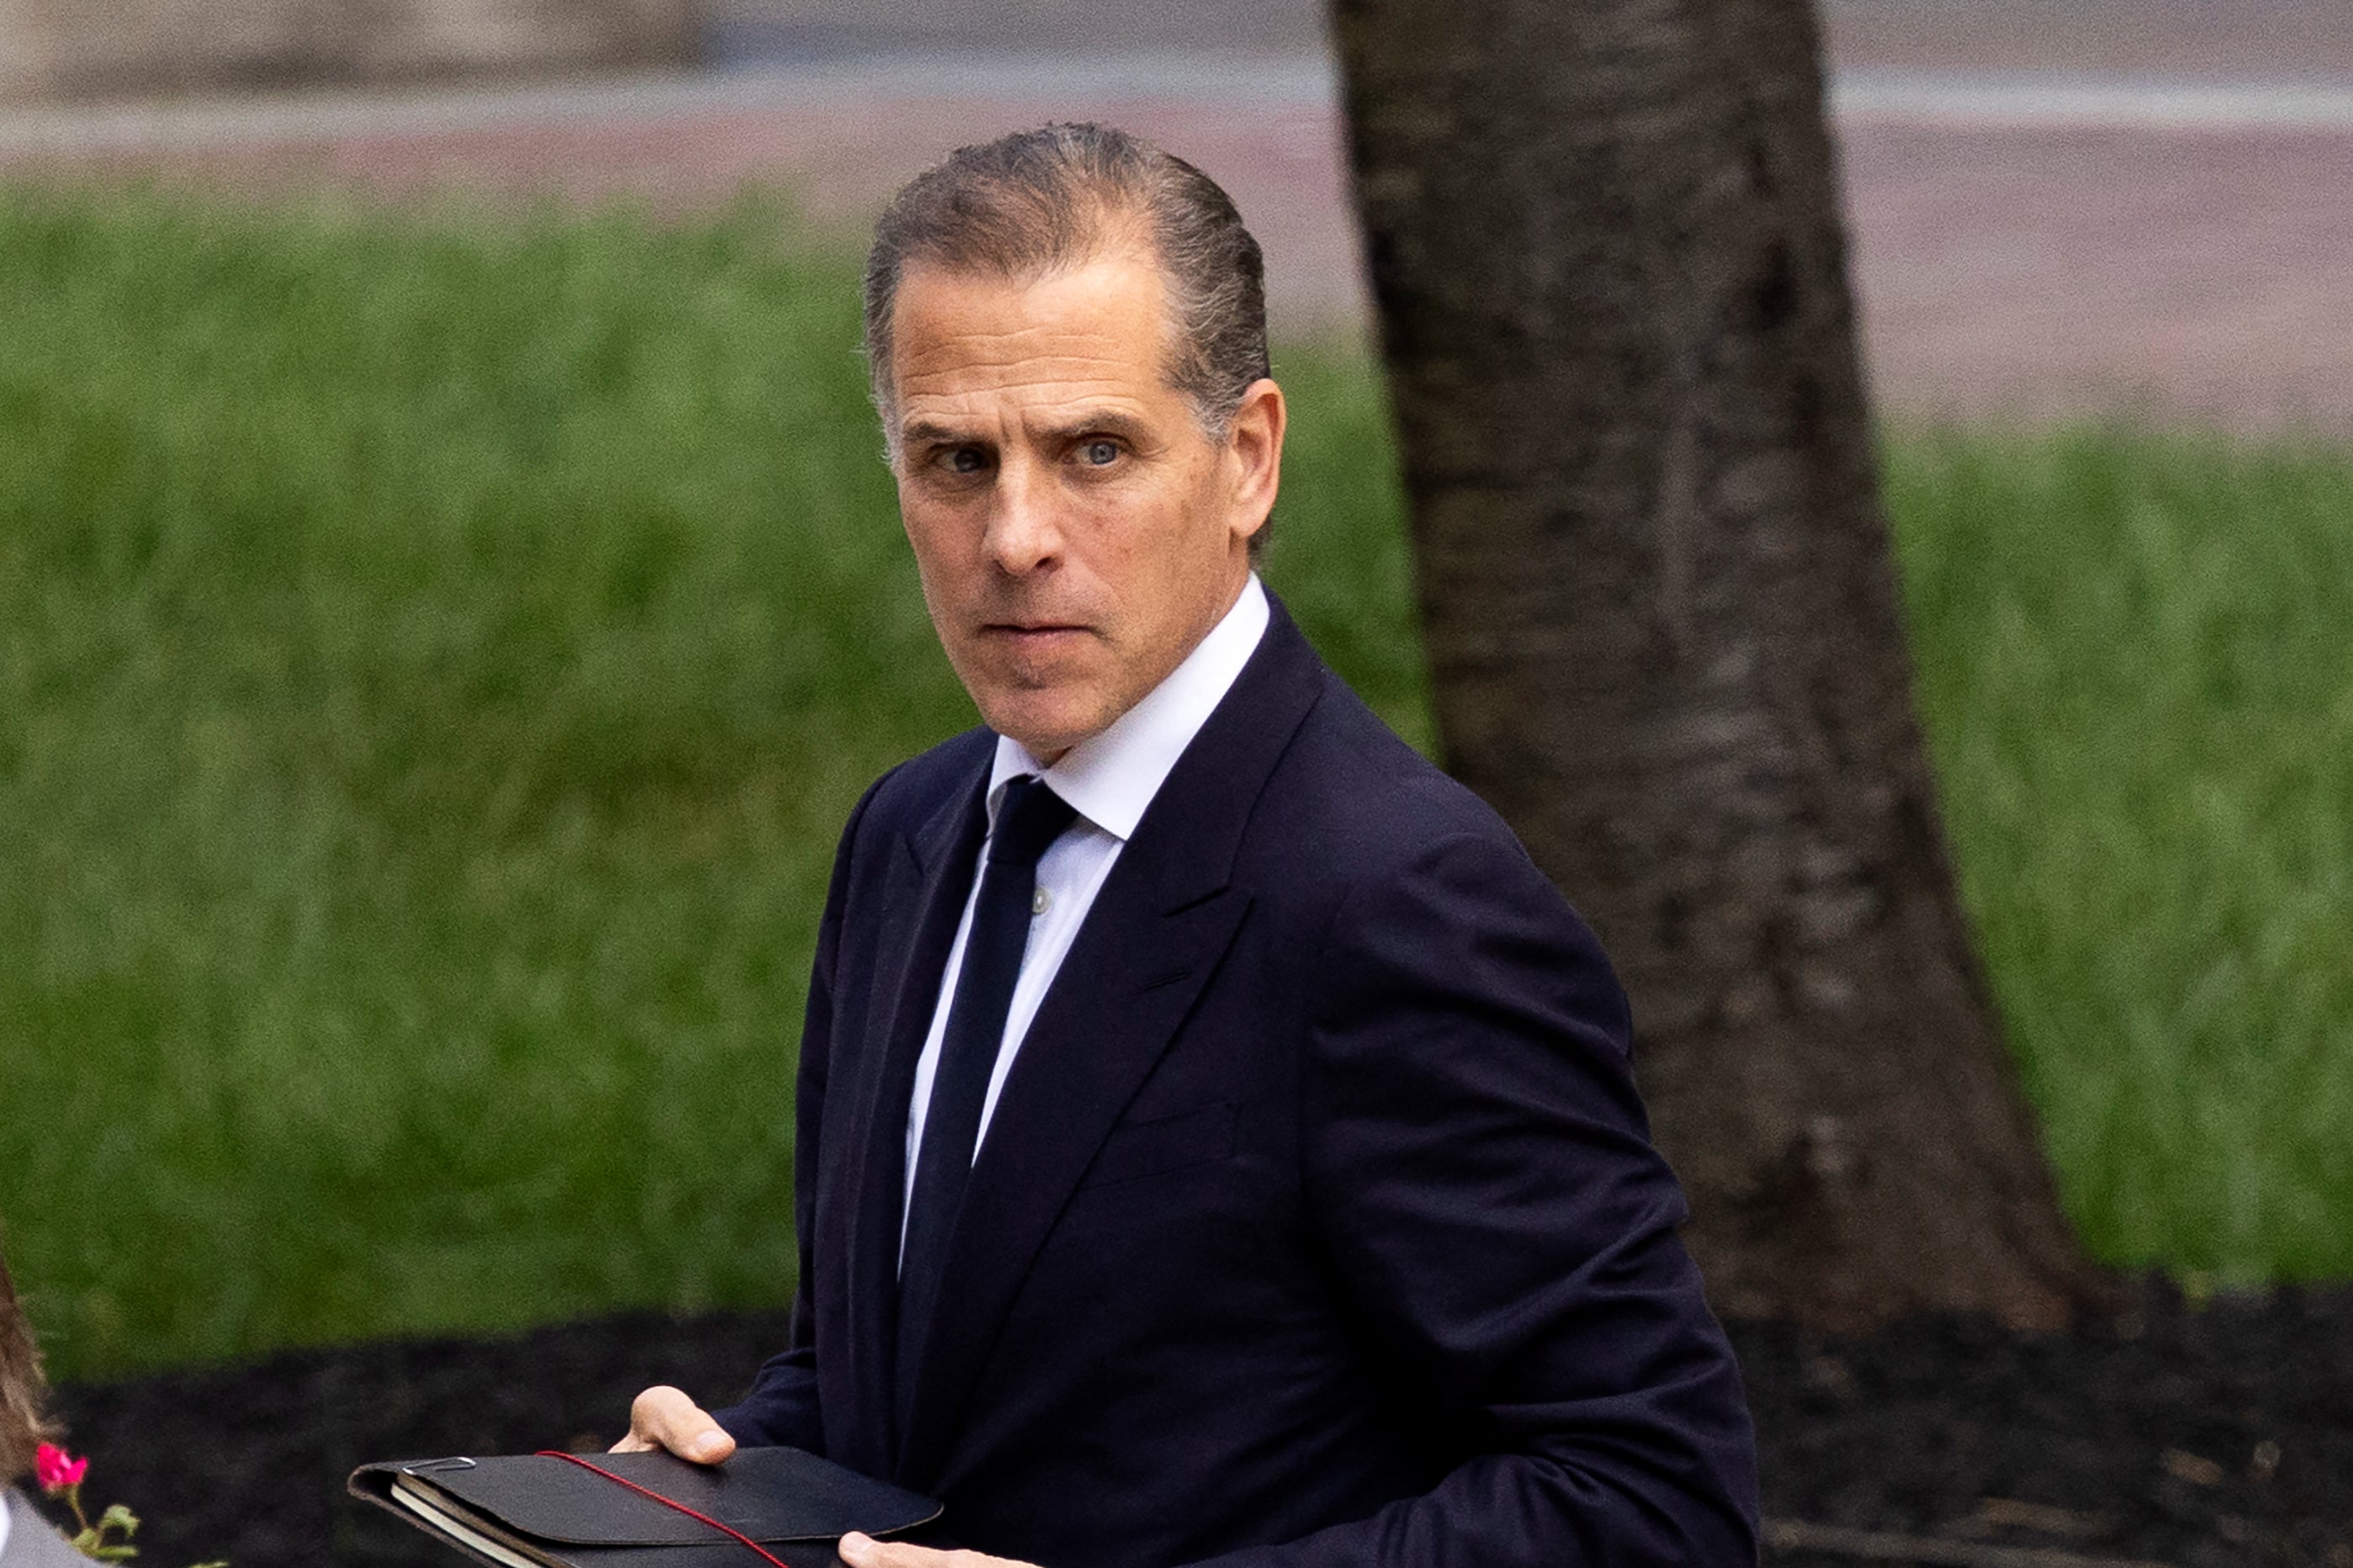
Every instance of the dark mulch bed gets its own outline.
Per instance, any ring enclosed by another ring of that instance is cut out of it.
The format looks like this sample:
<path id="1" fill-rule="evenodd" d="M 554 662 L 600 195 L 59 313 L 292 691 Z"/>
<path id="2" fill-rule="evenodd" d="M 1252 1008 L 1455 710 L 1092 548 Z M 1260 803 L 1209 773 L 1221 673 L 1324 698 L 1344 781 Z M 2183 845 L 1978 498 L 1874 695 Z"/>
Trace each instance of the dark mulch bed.
<path id="1" fill-rule="evenodd" d="M 1790 1568 L 1876 1561 L 2060 1568 L 2065 1558 L 2122 1558 L 2188 1568 L 2254 1563 L 2353 1568 L 2353 1291 L 2289 1292 L 2192 1307 L 2158 1287 L 2119 1321 L 2062 1338 L 2020 1338 L 1978 1322 L 1925 1319 L 1861 1340 L 1830 1341 L 1771 1322 L 1734 1325 L 1761 1433 L 1767 1514 L 1786 1525 L 1767 1561 Z M 690 1318 L 626 1316 L 499 1341 L 390 1343 L 285 1355 L 254 1365 L 62 1389 L 75 1448 L 93 1455 L 92 1500 L 125 1501 L 148 1518 L 141 1563 L 164 1568 L 224 1555 L 237 1568 L 319 1563 L 448 1567 L 458 1560 L 397 1523 L 343 1498 L 343 1477 L 363 1460 L 433 1454 L 602 1447 L 618 1434 L 636 1389 L 660 1381 L 725 1397 L 783 1338 L 781 1315 Z"/>

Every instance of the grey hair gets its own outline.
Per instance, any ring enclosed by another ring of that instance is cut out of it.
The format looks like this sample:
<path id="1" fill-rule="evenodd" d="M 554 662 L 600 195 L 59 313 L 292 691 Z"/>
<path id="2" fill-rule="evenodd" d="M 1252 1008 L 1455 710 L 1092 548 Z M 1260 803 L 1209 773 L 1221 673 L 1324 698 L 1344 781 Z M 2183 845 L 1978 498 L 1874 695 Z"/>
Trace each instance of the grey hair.
<path id="1" fill-rule="evenodd" d="M 1167 382 L 1189 399 L 1203 430 L 1221 440 L 1250 384 L 1269 374 L 1261 251 L 1227 193 L 1197 167 L 1135 136 L 1098 123 L 1055 123 L 958 150 L 900 190 L 878 222 L 863 282 L 865 346 L 874 399 L 895 456 L 895 387 L 892 381 L 892 313 L 902 276 L 910 263 L 929 263 L 952 271 L 1031 279 L 1079 266 L 1133 237 L 1149 243 L 1164 278 L 1172 317 Z"/>

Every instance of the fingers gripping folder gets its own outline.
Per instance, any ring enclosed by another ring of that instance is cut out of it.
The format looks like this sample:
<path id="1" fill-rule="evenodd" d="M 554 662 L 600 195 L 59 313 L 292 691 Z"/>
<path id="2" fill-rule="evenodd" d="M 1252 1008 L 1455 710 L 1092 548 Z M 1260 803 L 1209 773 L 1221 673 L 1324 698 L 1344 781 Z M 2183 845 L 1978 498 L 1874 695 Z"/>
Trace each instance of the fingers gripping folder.
<path id="1" fill-rule="evenodd" d="M 500 1568 L 837 1568 L 833 1542 L 850 1530 L 887 1537 L 937 1519 L 939 1503 L 794 1448 L 744 1448 L 719 1466 L 696 1466 L 664 1453 L 605 1454 L 587 1459 L 558 1453 L 474 1458 L 459 1457 L 370 1464 L 352 1474 L 350 1489 L 480 1562 Z"/>

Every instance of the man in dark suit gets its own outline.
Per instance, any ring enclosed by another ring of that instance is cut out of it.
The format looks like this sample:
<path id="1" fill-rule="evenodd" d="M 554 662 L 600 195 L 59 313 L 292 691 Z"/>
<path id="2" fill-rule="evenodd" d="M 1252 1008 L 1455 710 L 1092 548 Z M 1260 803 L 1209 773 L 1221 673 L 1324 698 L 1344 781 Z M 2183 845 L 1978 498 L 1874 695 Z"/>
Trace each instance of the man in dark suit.
<path id="1" fill-rule="evenodd" d="M 1285 405 L 1266 368 L 1259 253 L 1222 192 L 1187 164 L 1103 128 L 1059 126 L 963 152 L 903 191 L 880 226 L 868 281 L 869 346 L 905 523 L 942 642 L 987 724 L 894 769 L 856 807 L 839 848 L 816 959 L 799 1067 L 797 1164 L 800 1273 L 793 1340 L 741 1405 L 709 1415 L 675 1388 L 641 1394 L 626 1443 L 714 1461 L 741 1443 L 791 1443 L 945 1500 L 947 1529 L 969 1547 L 1058 1568 L 1753 1563 L 1754 1450 L 1734 1363 L 1674 1231 L 1684 1211 L 1630 1084 L 1627 1005 L 1595 941 L 1490 810 L 1403 745 L 1325 668 L 1252 571 L 1278 483 Z M 998 1560 L 846 1537 L 852 1568 L 925 1568 Z"/>

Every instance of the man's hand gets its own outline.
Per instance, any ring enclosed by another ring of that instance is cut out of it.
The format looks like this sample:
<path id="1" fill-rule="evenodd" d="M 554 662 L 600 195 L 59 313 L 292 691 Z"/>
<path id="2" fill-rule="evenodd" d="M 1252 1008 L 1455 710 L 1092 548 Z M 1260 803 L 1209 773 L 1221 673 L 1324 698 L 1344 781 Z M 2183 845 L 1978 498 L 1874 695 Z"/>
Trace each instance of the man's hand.
<path id="1" fill-rule="evenodd" d="M 839 1556 L 852 1568 L 1036 1568 L 1032 1565 L 967 1551 L 947 1552 L 902 1543 L 879 1542 L 862 1533 L 853 1532 L 842 1537 L 838 1547 Z"/>
<path id="2" fill-rule="evenodd" d="M 735 1441 L 685 1394 L 673 1386 L 659 1385 L 643 1390 L 633 1401 L 629 1433 L 611 1447 L 610 1452 L 665 1450 L 680 1458 L 701 1464 L 715 1464 L 728 1458 L 735 1449 Z"/>

